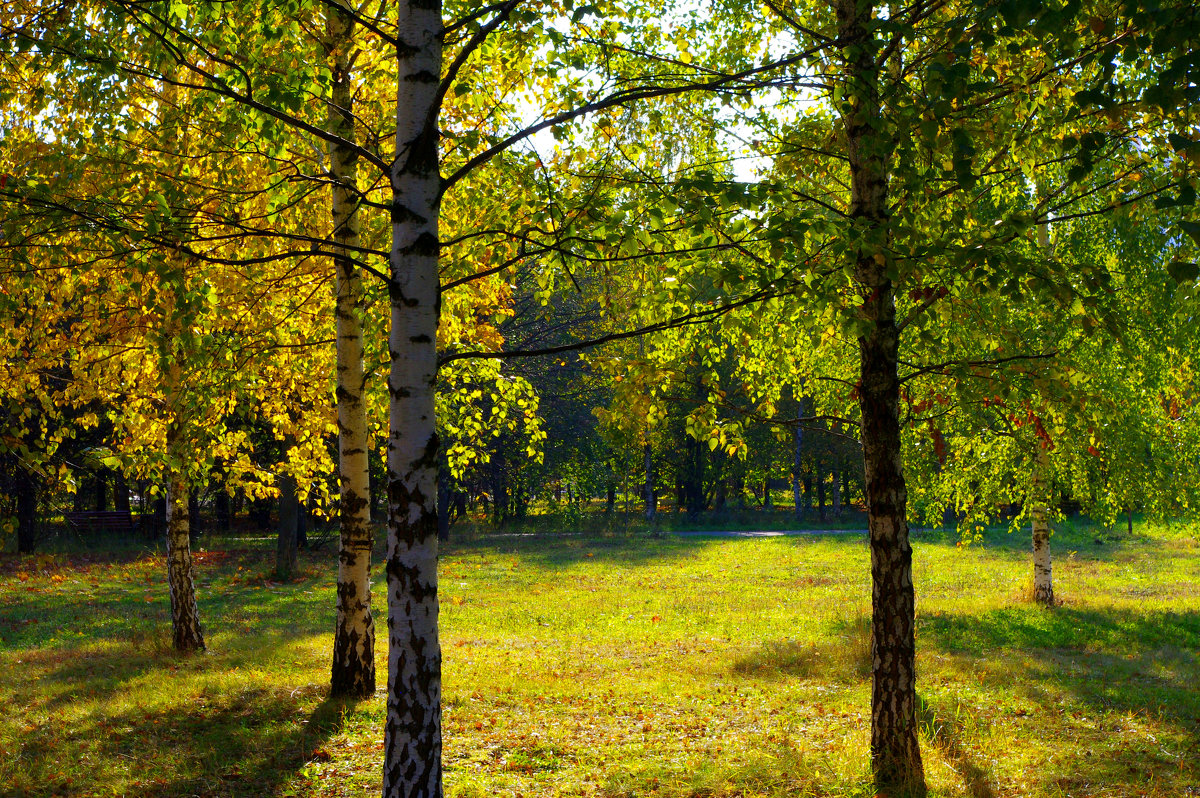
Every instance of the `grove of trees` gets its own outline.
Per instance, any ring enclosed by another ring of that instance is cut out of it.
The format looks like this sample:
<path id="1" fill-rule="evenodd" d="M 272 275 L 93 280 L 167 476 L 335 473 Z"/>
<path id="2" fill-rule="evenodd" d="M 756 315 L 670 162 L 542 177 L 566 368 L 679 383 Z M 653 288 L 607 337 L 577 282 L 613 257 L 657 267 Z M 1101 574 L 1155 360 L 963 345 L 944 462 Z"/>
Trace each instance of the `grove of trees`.
<path id="1" fill-rule="evenodd" d="M 442 795 L 438 543 L 472 507 L 502 525 L 548 505 L 570 520 L 635 499 L 646 520 L 794 500 L 798 524 L 860 502 L 867 512 L 872 570 L 871 768 L 879 791 L 892 796 L 926 793 L 918 733 L 911 522 L 956 519 L 964 535 L 997 518 L 1032 527 L 1031 598 L 1054 608 L 1051 525 L 1069 499 L 1110 524 L 1123 514 L 1186 515 L 1200 487 L 1195 360 L 1199 227 L 1194 210 L 1200 134 L 1196 5 L 1187 2 L 770 0 L 603 0 L 186 2 L 182 0 L 13 0 L 0 11 L 0 348 L 0 523 L 21 552 L 38 545 L 38 520 L 91 506 L 128 510 L 130 492 L 164 518 L 174 645 L 181 653 L 205 648 L 189 521 L 204 501 L 221 517 L 284 496 L 339 523 L 331 693 L 363 698 L 375 693 L 375 624 L 369 604 L 374 508 L 385 508 L 388 675 L 383 794 L 422 798 Z"/>

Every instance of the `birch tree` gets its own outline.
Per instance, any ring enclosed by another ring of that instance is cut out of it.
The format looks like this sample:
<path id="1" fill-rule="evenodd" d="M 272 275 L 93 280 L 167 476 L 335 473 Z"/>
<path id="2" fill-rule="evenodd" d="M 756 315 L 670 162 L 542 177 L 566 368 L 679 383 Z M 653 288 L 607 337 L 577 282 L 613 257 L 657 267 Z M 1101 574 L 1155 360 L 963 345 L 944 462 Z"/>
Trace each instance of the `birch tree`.
<path id="1" fill-rule="evenodd" d="M 374 537 L 370 514 L 368 452 L 370 448 L 363 346 L 363 279 L 354 257 L 360 243 L 360 193 L 357 177 L 357 152 L 345 143 L 356 142 L 356 121 L 352 73 L 357 55 L 354 16 L 337 4 L 326 11 L 326 45 L 331 63 L 331 81 L 327 129 L 338 137 L 329 143 L 333 242 L 336 300 L 337 376 L 336 394 L 338 419 L 340 541 L 337 586 L 337 615 L 334 635 L 331 692 L 336 695 L 370 696 L 375 691 L 374 624 L 371 609 L 369 571 Z"/>

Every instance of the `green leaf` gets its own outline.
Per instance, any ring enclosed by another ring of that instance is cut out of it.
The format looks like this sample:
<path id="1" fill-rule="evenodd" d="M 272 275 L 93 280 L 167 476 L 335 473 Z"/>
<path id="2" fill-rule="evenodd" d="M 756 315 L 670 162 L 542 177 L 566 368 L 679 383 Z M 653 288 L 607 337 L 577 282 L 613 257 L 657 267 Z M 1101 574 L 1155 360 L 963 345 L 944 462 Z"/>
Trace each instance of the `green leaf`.
<path id="1" fill-rule="evenodd" d="M 1185 220 L 1181 220 L 1179 224 L 1182 229 L 1198 244 L 1200 244 L 1200 223 Z"/>
<path id="2" fill-rule="evenodd" d="M 1184 152 L 1195 146 L 1196 142 L 1191 140 L 1184 136 L 1174 133 L 1169 133 L 1167 137 L 1169 144 L 1174 152 Z"/>
<path id="3" fill-rule="evenodd" d="M 1190 282 L 1196 280 L 1200 275 L 1200 265 L 1193 262 L 1173 261 L 1168 264 L 1167 269 L 1171 277 L 1178 283 Z"/>

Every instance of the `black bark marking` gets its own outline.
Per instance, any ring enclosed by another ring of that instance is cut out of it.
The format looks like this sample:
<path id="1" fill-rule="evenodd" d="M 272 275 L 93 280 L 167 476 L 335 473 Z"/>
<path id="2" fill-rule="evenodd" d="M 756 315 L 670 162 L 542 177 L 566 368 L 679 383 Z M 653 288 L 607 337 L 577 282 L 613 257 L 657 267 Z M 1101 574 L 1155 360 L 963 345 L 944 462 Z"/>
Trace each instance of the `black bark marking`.
<path id="1" fill-rule="evenodd" d="M 437 257 L 440 250 L 440 244 L 437 236 L 429 232 L 422 232 L 410 245 L 402 250 L 406 254 L 427 257 Z"/>
<path id="2" fill-rule="evenodd" d="M 393 224 L 401 224 L 412 223 L 418 225 L 423 225 L 428 223 L 428 219 L 418 214 L 403 204 L 399 198 L 393 200 L 391 208 L 391 220 Z"/>

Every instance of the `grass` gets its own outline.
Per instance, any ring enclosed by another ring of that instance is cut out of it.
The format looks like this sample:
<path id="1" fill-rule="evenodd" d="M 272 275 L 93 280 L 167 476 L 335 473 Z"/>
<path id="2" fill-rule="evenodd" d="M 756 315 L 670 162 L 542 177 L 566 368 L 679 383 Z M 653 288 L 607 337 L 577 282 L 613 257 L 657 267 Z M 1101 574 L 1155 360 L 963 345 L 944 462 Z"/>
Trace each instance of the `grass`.
<path id="1" fill-rule="evenodd" d="M 866 512 L 856 506 L 846 505 L 837 517 L 828 506 L 825 520 L 820 519 L 815 507 L 806 511 L 803 518 L 798 521 L 790 504 L 765 510 L 756 506 L 743 506 L 733 503 L 723 509 L 706 511 L 695 518 L 667 506 L 662 507 L 653 520 L 646 520 L 640 503 L 632 503 L 627 513 L 623 502 L 617 502 L 613 513 L 604 513 L 603 502 L 594 501 L 583 511 L 552 505 L 537 508 L 542 512 L 509 521 L 499 529 L 481 525 L 469 520 L 458 523 L 454 529 L 456 538 L 472 541 L 489 538 L 528 535 L 561 536 L 564 531 L 586 535 L 642 535 L 655 536 L 678 531 L 716 532 L 721 531 L 856 530 L 867 529 Z"/>
<path id="2" fill-rule="evenodd" d="M 449 796 L 733 798 L 773 796 L 873 796 L 867 766 L 869 679 L 869 555 L 863 537 L 843 535 L 746 539 L 582 535 L 488 538 L 455 542 L 442 553 L 445 776 Z M 160 554 L 132 551 L 0 558 L 0 796 L 375 795 L 379 785 L 384 695 L 357 704 L 325 699 L 333 607 L 333 553 L 305 553 L 293 583 L 272 582 L 270 552 L 205 540 L 215 550 L 198 555 L 199 594 L 210 654 L 180 659 L 169 650 L 163 561 Z M 952 533 L 922 531 L 914 542 L 923 751 L 935 796 L 1200 796 L 1200 611 L 1200 551 L 1189 530 L 1140 527 L 1134 535 L 1066 527 L 1054 538 L 1056 589 L 1064 604 L 1048 612 L 1029 604 L 1026 539 L 991 530 L 983 543 L 961 548 Z M 380 630 L 385 629 L 382 588 L 374 593 Z"/>

